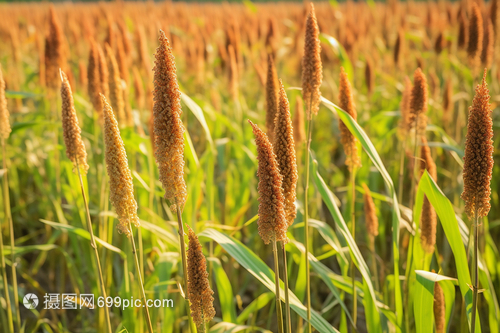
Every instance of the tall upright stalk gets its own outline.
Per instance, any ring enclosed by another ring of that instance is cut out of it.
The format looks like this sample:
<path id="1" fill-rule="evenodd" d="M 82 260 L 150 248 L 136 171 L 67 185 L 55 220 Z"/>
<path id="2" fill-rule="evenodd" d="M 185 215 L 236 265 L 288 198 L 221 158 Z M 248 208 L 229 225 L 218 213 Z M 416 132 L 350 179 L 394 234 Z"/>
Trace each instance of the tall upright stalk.
<path id="1" fill-rule="evenodd" d="M 187 266 L 186 251 L 184 239 L 184 229 L 182 219 L 182 215 L 179 204 L 178 205 L 177 200 L 175 200 L 176 209 L 179 233 L 179 240 L 181 252 L 182 262 L 183 268 L 184 290 L 185 297 L 186 301 L 189 301 L 189 297 L 187 291 Z"/>
<path id="2" fill-rule="evenodd" d="M 3 237 L 1 231 L 0 233 L 0 261 L 2 272 L 3 287 L 4 291 L 4 295 L 6 302 L 7 321 L 8 321 L 9 332 L 14 333 L 13 318 L 12 311 L 9 292 L 8 288 L 5 259 L 3 252 L 4 252 L 3 241 Z"/>
<path id="3" fill-rule="evenodd" d="M 283 266 L 283 271 L 284 275 L 283 275 L 285 291 L 285 324 L 285 330 L 287 333 L 291 333 L 291 315 L 290 311 L 289 292 L 288 280 L 287 263 L 287 258 L 285 246 L 285 245 L 284 241 L 282 244 Z"/>
<path id="4" fill-rule="evenodd" d="M 471 333 L 475 333 L 476 321 L 477 301 L 479 285 L 478 272 L 478 234 L 479 220 L 477 207 L 474 212 L 474 217 L 472 226 L 474 230 L 474 246 L 472 267 L 473 277 L 473 300 L 471 318 Z"/>
<path id="5" fill-rule="evenodd" d="M 403 194 L 403 188 L 404 174 L 405 154 L 407 142 L 406 137 L 402 142 L 401 148 L 400 163 L 399 177 L 398 190 L 398 202 L 402 204 Z"/>
<path id="6" fill-rule="evenodd" d="M 356 194 L 355 189 L 355 179 L 356 169 L 353 165 L 350 175 L 350 179 L 352 195 L 351 200 L 351 233 L 354 243 L 355 241 L 355 198 Z M 357 316 L 357 295 L 355 275 L 355 267 L 354 260 L 351 260 L 350 270 L 352 275 L 353 301 L 353 330 L 356 330 Z"/>
<path id="7" fill-rule="evenodd" d="M 132 228 L 130 224 L 129 225 L 130 231 L 130 235 L 129 237 L 131 242 L 133 255 L 134 257 L 134 262 L 138 275 L 140 287 L 141 295 L 143 303 L 142 303 L 146 317 L 147 321 L 148 329 L 149 333 L 153 333 L 153 329 L 150 316 L 149 311 L 147 304 L 147 300 L 144 288 L 144 285 L 142 276 L 138 257 L 135 243 L 134 236 L 132 232 Z"/>
<path id="8" fill-rule="evenodd" d="M 86 213 L 87 227 L 90 237 L 91 245 L 94 250 L 95 257 L 97 265 L 99 281 L 103 298 L 107 299 L 106 289 L 102 273 L 102 269 L 93 231 L 90 214 L 86 197 L 83 184 L 80 168 L 78 163 L 78 159 L 79 158 L 75 157 L 77 167 L 80 186 L 85 208 Z M 108 330 L 107 331 L 111 333 L 112 331 L 108 307 L 104 307 L 105 309 L 105 316 Z"/>
<path id="9" fill-rule="evenodd" d="M 283 333 L 283 320 L 281 303 L 280 294 L 280 288 L 279 267 L 277 247 L 277 243 L 275 239 L 272 241 L 274 261 L 275 279 L 275 288 L 276 304 L 276 308 L 278 327 L 278 331 L 279 333 Z"/>
<path id="10" fill-rule="evenodd" d="M 310 151 L 312 132 L 313 122 L 311 113 L 308 118 L 307 125 L 307 141 L 305 159 L 305 164 L 306 174 L 305 181 L 304 204 L 304 217 L 305 239 L 305 248 L 306 270 L 306 290 L 307 306 L 307 310 L 308 332 L 311 333 L 312 332 L 311 319 L 311 306 L 310 283 L 310 270 L 308 257 L 309 251 L 309 226 L 308 195 L 309 184 L 310 162 L 309 160 L 310 156 Z M 311 98 L 309 110 L 311 110 L 312 99 Z"/>

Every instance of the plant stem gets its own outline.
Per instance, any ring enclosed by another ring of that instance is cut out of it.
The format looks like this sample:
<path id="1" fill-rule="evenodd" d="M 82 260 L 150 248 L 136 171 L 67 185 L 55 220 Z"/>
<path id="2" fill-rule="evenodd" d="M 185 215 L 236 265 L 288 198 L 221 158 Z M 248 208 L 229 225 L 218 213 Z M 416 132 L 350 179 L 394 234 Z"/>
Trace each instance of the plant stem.
<path id="1" fill-rule="evenodd" d="M 356 194 L 355 185 L 355 180 L 356 168 L 352 167 L 350 174 L 351 189 L 352 193 L 351 202 L 351 232 L 354 243 L 355 241 L 355 198 Z M 350 268 L 352 276 L 352 281 L 353 295 L 352 293 L 353 301 L 353 331 L 356 331 L 357 317 L 357 295 L 355 275 L 355 271 L 356 267 L 355 268 L 354 260 L 351 260 Z"/>
<path id="2" fill-rule="evenodd" d="M 183 268 L 184 288 L 185 300 L 188 302 L 189 298 L 187 290 L 187 266 L 186 251 L 184 239 L 184 231 L 180 206 L 178 205 L 177 200 L 175 200 L 176 210 L 177 214 L 179 239 L 181 251 L 182 262 Z"/>
<path id="3" fill-rule="evenodd" d="M 404 171 L 405 153 L 407 141 L 405 138 L 402 143 L 401 153 L 400 160 L 399 180 L 398 189 L 398 202 L 402 204 L 403 195 L 403 191 Z"/>
<path id="4" fill-rule="evenodd" d="M 139 263 L 136 247 L 134 238 L 131 225 L 129 224 L 130 231 L 130 235 L 129 237 L 132 245 L 132 249 L 134 257 L 134 261 L 138 275 L 140 285 L 140 289 L 142 298 L 144 311 L 146 315 L 147 322 L 148 328 L 149 333 L 153 333 L 153 330 L 150 316 L 149 311 L 147 304 L 147 299 L 145 293 L 143 281 Z"/>
<path id="5" fill-rule="evenodd" d="M 279 333 L 283 333 L 283 321 L 281 304 L 280 293 L 280 288 L 279 267 L 277 245 L 276 240 L 273 240 L 272 244 L 273 248 L 274 261 L 275 279 L 275 287 L 276 305 L 276 309 L 278 325 L 278 331 Z"/>
<path id="6" fill-rule="evenodd" d="M 377 266 L 376 261 L 375 242 L 375 237 L 369 235 L 370 249 L 372 253 L 372 267 L 374 279 L 375 287 L 376 290 L 379 290 L 379 279 Z"/>
<path id="7" fill-rule="evenodd" d="M 8 322 L 9 332 L 13 333 L 14 332 L 13 321 L 12 310 L 11 306 L 9 293 L 7 280 L 5 259 L 3 252 L 4 252 L 3 243 L 3 236 L 1 232 L 0 233 L 0 260 L 2 271 L 2 276 L 4 292 L 4 296 L 6 301 L 6 310 L 8 318 L 7 320 Z"/>
<path id="8" fill-rule="evenodd" d="M 87 228 L 90 235 L 91 246 L 94 250 L 95 257 L 97 265 L 98 271 L 99 281 L 103 298 L 106 300 L 107 298 L 106 290 L 101 268 L 99 255 L 96 244 L 92 226 L 90 214 L 86 197 L 83 184 L 80 168 L 78 162 L 78 158 L 75 158 L 77 167 L 79 180 L 86 213 L 87 223 Z M 112 331 L 109 313 L 109 310 L 107 306 L 105 306 L 104 309 L 108 330 L 109 333 L 113 332 Z"/>
<path id="9" fill-rule="evenodd" d="M 471 333 L 475 333 L 476 323 L 476 319 L 477 303 L 479 283 L 478 274 L 478 235 L 479 219 L 477 209 L 475 209 L 474 216 L 473 224 L 474 232 L 474 242 L 473 263 L 472 261 L 473 269 L 472 268 L 473 276 L 473 300 L 471 318 Z"/>
<path id="10" fill-rule="evenodd" d="M 311 306 L 310 283 L 310 270 L 308 257 L 309 249 L 309 226 L 308 197 L 309 181 L 310 165 L 309 160 L 312 132 L 313 123 L 311 106 L 312 102 L 312 97 L 311 99 L 309 107 L 309 112 L 307 124 L 307 140 L 305 161 L 306 177 L 305 181 L 304 206 L 304 218 L 305 240 L 305 244 L 306 272 L 306 289 L 307 307 L 307 311 L 308 333 L 312 333 L 311 318 Z"/>
<path id="11" fill-rule="evenodd" d="M 287 333 L 291 333 L 291 315 L 290 311 L 289 292 L 288 280 L 287 263 L 287 257 L 286 253 L 285 244 L 286 243 L 282 242 L 282 246 L 283 262 L 283 271 L 284 275 L 283 275 L 285 291 L 285 324 L 285 330 Z"/>

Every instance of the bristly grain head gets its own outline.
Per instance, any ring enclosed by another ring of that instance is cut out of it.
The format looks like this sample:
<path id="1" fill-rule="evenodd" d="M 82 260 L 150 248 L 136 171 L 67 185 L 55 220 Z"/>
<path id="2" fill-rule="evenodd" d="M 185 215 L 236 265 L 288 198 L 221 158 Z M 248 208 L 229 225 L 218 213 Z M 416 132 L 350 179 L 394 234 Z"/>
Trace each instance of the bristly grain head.
<path id="1" fill-rule="evenodd" d="M 49 33 L 46 38 L 45 45 L 45 73 L 46 77 L 45 81 L 47 86 L 52 89 L 57 89 L 59 86 L 59 68 L 65 68 L 65 62 L 64 35 L 53 5 L 51 5 L 49 12 Z"/>
<path id="2" fill-rule="evenodd" d="M 342 146 L 343 145 L 346 157 L 345 163 L 351 171 L 355 168 L 361 166 L 361 160 L 359 155 L 355 137 L 354 137 L 345 124 L 341 121 L 339 121 L 339 126 Z M 339 90 L 339 106 L 351 116 L 355 120 L 357 120 L 357 113 L 356 111 L 350 83 L 347 75 L 342 66 L 341 68 Z"/>
<path id="3" fill-rule="evenodd" d="M 257 148 L 258 170 L 257 174 L 259 179 L 258 188 L 259 195 L 258 224 L 259 235 L 266 245 L 273 241 L 282 241 L 287 242 L 288 240 L 286 233 L 288 226 L 285 213 L 284 198 L 282 187 L 282 176 L 280 173 L 278 163 L 272 146 L 267 136 L 259 127 L 248 120 L 252 127 Z"/>
<path id="4" fill-rule="evenodd" d="M 159 35 L 159 45 L 155 54 L 154 79 L 154 105 L 153 109 L 154 119 L 155 155 L 159 170 L 160 180 L 165 191 L 164 197 L 170 202 L 172 211 L 176 209 L 176 203 L 182 210 L 187 198 L 187 193 L 186 184 L 184 178 L 184 126 L 181 119 L 181 94 L 177 80 L 175 60 L 168 40 L 161 29 Z"/>
<path id="5" fill-rule="evenodd" d="M 214 317 L 216 313 L 213 304 L 214 300 L 213 296 L 214 292 L 210 287 L 205 256 L 203 254 L 202 247 L 194 231 L 187 225 L 189 244 L 187 254 L 187 291 L 189 298 L 191 314 L 194 322 L 197 326 L 199 328 L 206 323 L 210 322 Z"/>
<path id="6" fill-rule="evenodd" d="M 467 54 L 470 59 L 475 61 L 477 57 L 481 54 L 483 42 L 483 21 L 482 17 L 481 12 L 477 4 L 474 1 L 472 4 L 469 23 L 469 30 L 468 37 Z"/>
<path id="7" fill-rule="evenodd" d="M 62 110 L 62 122 L 63 136 L 66 148 L 66 154 L 73 164 L 73 172 L 77 172 L 77 163 L 83 173 L 87 173 L 89 167 L 87 163 L 87 155 L 85 147 L 81 137 L 81 130 L 74 105 L 73 97 L 69 81 L 65 73 L 60 69 L 60 76 L 62 81 L 61 88 Z"/>
<path id="8" fill-rule="evenodd" d="M 416 125 L 419 134 L 424 133 L 427 122 L 426 114 L 428 107 L 428 94 L 427 81 L 424 73 L 423 73 L 419 67 L 414 73 L 414 80 L 412 89 L 411 94 L 409 107 L 410 115 L 410 127 L 415 127 Z"/>
<path id="9" fill-rule="evenodd" d="M 10 121 L 9 119 L 10 115 L 9 111 L 7 107 L 7 100 L 5 96 L 5 82 L 3 77 L 2 67 L 0 63 L 0 138 L 6 139 L 10 136 L 11 130 Z"/>
<path id="10" fill-rule="evenodd" d="M 401 62 L 402 55 L 404 48 L 405 37 L 403 27 L 399 28 L 397 37 L 394 48 L 394 62 L 397 68 L 398 67 L 402 67 L 402 60 Z"/>
<path id="11" fill-rule="evenodd" d="M 425 195 L 424 198 L 420 223 L 421 235 L 421 243 L 425 252 L 432 253 L 436 242 L 436 235 L 437 219 L 436 212 Z M 437 172 L 436 165 L 432 157 L 430 149 L 424 136 L 422 138 L 420 170 L 421 175 L 426 170 L 434 181 L 437 181 Z"/>
<path id="12" fill-rule="evenodd" d="M 399 128 L 398 132 L 401 137 L 405 137 L 409 131 L 411 127 L 411 120 L 410 105 L 411 95 L 413 87 L 411 80 L 406 76 L 405 81 L 404 88 L 400 104 L 400 109 L 401 117 L 399 121 Z"/>
<path id="13" fill-rule="evenodd" d="M 126 123 L 122 87 L 122 82 L 120 76 L 119 68 L 115 57 L 111 48 L 109 44 L 106 44 L 105 47 L 106 53 L 107 63 L 109 74 L 109 99 L 114 112 L 117 118 L 119 124 L 121 128 L 125 127 Z"/>
<path id="14" fill-rule="evenodd" d="M 494 28 L 492 22 L 488 19 L 485 25 L 483 41 L 482 49 L 480 59 L 481 57 L 481 62 L 484 67 L 489 68 L 491 65 L 494 52 L 495 38 Z"/>
<path id="15" fill-rule="evenodd" d="M 375 203 L 373 201 L 370 190 L 367 185 L 363 182 L 364 196 L 363 194 L 364 204 L 365 222 L 368 235 L 373 239 L 375 237 L 379 234 L 378 228 L 379 226 Z"/>
<path id="16" fill-rule="evenodd" d="M 499 7 L 498 0 L 493 0 L 491 1 L 490 10 L 490 19 L 492 23 L 493 27 L 494 34 L 496 35 L 498 31 L 498 13 Z"/>
<path id="17" fill-rule="evenodd" d="M 278 111 L 279 98 L 278 97 L 279 93 L 278 80 L 273 58 L 271 54 L 269 54 L 268 57 L 267 77 L 266 84 L 266 120 L 267 134 L 271 142 L 274 142 L 274 131 L 275 121 L 276 115 Z"/>
<path id="18" fill-rule="evenodd" d="M 304 108 L 302 99 L 300 95 L 296 96 L 295 110 L 293 119 L 294 139 L 296 147 L 301 147 L 299 146 L 306 141 L 305 125 Z"/>
<path id="19" fill-rule="evenodd" d="M 433 308 L 435 324 L 436 329 L 436 333 L 445 333 L 445 321 L 446 316 L 445 305 L 445 301 L 444 294 L 439 282 L 435 282 L 434 287 L 434 299 Z"/>
<path id="20" fill-rule="evenodd" d="M 295 204 L 296 196 L 296 189 L 298 177 L 294 137 L 289 102 L 281 80 L 279 82 L 279 107 L 275 118 L 274 135 L 274 142 L 273 146 L 280 172 L 282 176 L 282 186 L 284 197 L 284 208 L 288 226 L 292 225 L 296 216 L 296 208 Z"/>
<path id="21" fill-rule="evenodd" d="M 108 67 L 105 55 L 100 45 L 97 45 L 98 59 L 99 72 L 100 84 L 100 89 L 101 89 L 99 93 L 101 93 L 108 98 L 110 93 L 109 88 L 109 74 Z"/>
<path id="22" fill-rule="evenodd" d="M 463 13 L 461 11 L 459 18 L 459 28 L 457 41 L 457 45 L 459 49 L 463 49 L 466 47 L 468 40 L 468 26 L 467 21 Z"/>
<path id="23" fill-rule="evenodd" d="M 471 107 L 469 107 L 469 111 L 465 149 L 463 173 L 464 189 L 461 197 L 465 202 L 465 211 L 471 219 L 477 210 L 477 217 L 486 217 L 490 209 L 490 197 L 491 191 L 490 184 L 494 162 L 493 157 L 494 148 L 493 145 L 493 126 L 491 114 L 492 110 L 489 102 L 490 96 L 486 81 L 486 76 L 487 72 L 485 68 L 482 83 L 476 87 L 476 92 Z"/>
<path id="24" fill-rule="evenodd" d="M 304 102 L 306 105 L 306 111 L 308 119 L 312 119 L 312 114 L 316 115 L 318 113 L 321 95 L 320 91 L 320 87 L 322 83 L 321 47 L 319 37 L 319 30 L 313 3 L 310 3 L 310 10 L 306 20 L 305 35 L 304 54 L 302 60 L 302 93 Z"/>
<path id="25" fill-rule="evenodd" d="M 119 221 L 117 226 L 118 232 L 130 236 L 130 223 L 133 223 L 136 227 L 140 227 L 139 219 L 137 215 L 137 204 L 134 197 L 133 180 L 128 164 L 126 153 L 117 122 L 112 109 L 105 97 L 101 94 L 103 108 L 104 126 L 105 158 L 109 180 L 110 190 L 110 200 L 115 208 Z"/>
<path id="26" fill-rule="evenodd" d="M 374 67 L 371 58 L 367 58 L 366 60 L 365 71 L 365 83 L 368 91 L 368 95 L 371 95 L 373 91 L 374 87 Z"/>
<path id="27" fill-rule="evenodd" d="M 88 93 L 90 97 L 93 106 L 100 116 L 102 116 L 102 103 L 100 95 L 102 89 L 101 88 L 100 70 L 99 66 L 100 62 L 99 57 L 99 52 L 96 44 L 93 40 L 90 43 L 89 59 L 88 62 L 87 73 Z"/>

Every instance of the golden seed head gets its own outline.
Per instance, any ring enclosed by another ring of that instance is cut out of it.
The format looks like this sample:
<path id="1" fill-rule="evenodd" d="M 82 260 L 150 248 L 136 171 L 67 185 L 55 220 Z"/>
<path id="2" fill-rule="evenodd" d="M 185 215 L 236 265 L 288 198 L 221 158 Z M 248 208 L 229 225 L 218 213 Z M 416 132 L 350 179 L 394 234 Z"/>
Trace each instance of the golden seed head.
<path id="1" fill-rule="evenodd" d="M 423 73 L 419 67 L 414 73 L 414 80 L 410 98 L 409 106 L 410 116 L 409 118 L 411 127 L 418 127 L 417 129 L 420 134 L 424 133 L 427 123 L 427 118 L 426 114 L 428 106 L 428 96 L 427 81 L 424 73 Z"/>
<path id="2" fill-rule="evenodd" d="M 282 186 L 282 176 L 280 173 L 278 163 L 272 146 L 266 134 L 256 125 L 249 121 L 252 127 L 257 148 L 258 170 L 257 174 L 259 179 L 258 189 L 259 193 L 258 226 L 259 234 L 266 245 L 273 241 L 282 241 L 287 242 L 288 240 L 286 233 L 288 225 L 285 214 L 284 198 Z"/>
<path id="3" fill-rule="evenodd" d="M 463 13 L 461 13 L 459 17 L 459 29 L 457 41 L 458 48 L 463 49 L 465 48 L 468 41 L 468 27 L 466 19 Z"/>
<path id="4" fill-rule="evenodd" d="M 486 81 L 486 76 L 487 72 L 485 68 L 482 83 L 477 86 L 475 95 L 472 104 L 469 108 L 469 111 L 465 149 L 463 173 L 464 189 L 461 197 L 465 202 L 465 211 L 471 219 L 477 210 L 477 217 L 486 217 L 490 209 L 490 197 L 491 191 L 490 184 L 494 162 L 493 157 L 494 148 L 493 145 L 493 124 L 491 114 L 492 110 L 489 101 L 490 97 Z"/>
<path id="5" fill-rule="evenodd" d="M 364 206 L 365 220 L 367 232 L 370 237 L 374 238 L 379 234 L 378 227 L 379 227 L 378 218 L 376 212 L 376 207 L 373 201 L 370 190 L 367 185 L 363 182 L 364 193 L 363 197 L 364 201 Z"/>
<path id="6" fill-rule="evenodd" d="M 346 156 L 345 164 L 348 166 L 349 170 L 361 166 L 361 160 L 358 151 L 355 138 L 343 122 L 339 120 L 339 125 L 341 140 Z M 339 90 L 339 106 L 351 116 L 355 120 L 357 120 L 357 113 L 355 107 L 350 83 L 346 73 L 342 66 L 341 68 Z"/>
<path id="7" fill-rule="evenodd" d="M 268 55 L 267 79 L 266 82 L 266 120 L 267 134 L 271 142 L 274 142 L 274 132 L 275 120 L 278 109 L 279 100 L 278 93 L 279 89 L 278 84 L 278 80 L 276 71 L 272 55 Z"/>
<path id="8" fill-rule="evenodd" d="M 311 3 L 309 13 L 307 17 L 305 31 L 305 37 L 304 54 L 302 60 L 302 91 L 303 99 L 306 105 L 306 111 L 308 119 L 312 119 L 312 114 L 316 115 L 318 113 L 321 95 L 320 88 L 322 81 L 321 47 L 319 37 L 319 30 L 313 3 Z"/>
<path id="9" fill-rule="evenodd" d="M 434 317 L 435 321 L 436 333 L 445 333 L 445 321 L 446 316 L 445 307 L 445 301 L 444 294 L 439 282 L 435 282 L 434 289 L 434 300 L 433 307 Z"/>
<path id="10" fill-rule="evenodd" d="M 301 96 L 297 94 L 296 98 L 295 111 L 293 119 L 294 138 L 297 148 L 306 140 L 305 125 L 303 102 Z"/>
<path id="11" fill-rule="evenodd" d="M 91 41 L 90 47 L 88 64 L 87 71 L 87 75 L 88 93 L 94 108 L 100 116 L 102 113 L 102 107 L 101 98 L 99 94 L 101 93 L 101 84 L 99 64 L 100 64 L 99 56 L 99 52 L 97 47 L 94 41 Z"/>
<path id="12" fill-rule="evenodd" d="M 70 84 L 66 75 L 61 69 L 60 71 L 60 76 L 62 81 L 61 88 L 62 110 L 62 122 L 63 136 L 66 148 L 66 155 L 73 163 L 73 171 L 76 172 L 77 164 L 84 173 L 87 173 L 89 167 L 87 163 L 87 155 L 84 144 L 81 137 L 81 130 L 74 105 L 73 97 Z"/>
<path id="13" fill-rule="evenodd" d="M 109 89 L 109 74 L 108 67 L 105 55 L 100 45 L 97 45 L 98 59 L 99 72 L 100 84 L 100 92 L 98 93 L 101 93 L 105 96 L 109 97 L 110 92 Z"/>
<path id="14" fill-rule="evenodd" d="M 296 189 L 298 177 L 293 130 L 289 102 L 281 80 L 279 82 L 279 104 L 278 113 L 276 114 L 274 130 L 274 144 L 273 146 L 280 172 L 282 176 L 282 186 L 284 197 L 284 208 L 288 226 L 292 225 L 296 216 L 296 209 L 295 205 L 296 195 Z"/>
<path id="15" fill-rule="evenodd" d="M 163 31 L 160 30 L 159 45 L 155 54 L 154 79 L 154 105 L 153 109 L 154 119 L 155 155 L 159 170 L 160 180 L 165 191 L 164 197 L 172 204 L 172 210 L 176 209 L 176 203 L 182 208 L 186 202 L 187 194 L 186 184 L 184 178 L 184 126 L 181 120 L 181 95 L 177 81 L 175 60 L 168 40 Z"/>
<path id="16" fill-rule="evenodd" d="M 119 221 L 118 227 L 118 232 L 130 236 L 130 223 L 133 223 L 136 227 L 140 227 L 139 219 L 137 215 L 137 204 L 134 197 L 133 180 L 128 164 L 126 153 L 117 122 L 112 109 L 105 97 L 101 93 L 101 97 L 103 106 L 104 126 L 105 158 L 110 187 L 110 200 L 115 208 Z"/>
<path id="17" fill-rule="evenodd" d="M 477 4 L 474 1 L 472 4 L 469 23 L 468 43 L 467 48 L 467 53 L 470 59 L 475 60 L 481 53 L 483 42 L 483 21 L 482 17 L 481 12 Z"/>
<path id="18" fill-rule="evenodd" d="M 3 78 L 3 74 L 1 64 L 0 66 L 0 137 L 4 139 L 8 138 L 11 132 L 10 121 L 9 119 L 10 115 L 9 111 L 7 107 L 7 101 L 5 95 L 5 82 Z"/>
<path id="19" fill-rule="evenodd" d="M 216 313 L 213 304 L 214 300 L 213 296 L 214 292 L 210 287 L 205 256 L 203 254 L 202 247 L 194 231 L 187 225 L 189 244 L 187 252 L 187 290 L 190 303 L 191 315 L 198 328 L 212 320 Z"/>
<path id="20" fill-rule="evenodd" d="M 118 66 L 116 59 L 111 48 L 109 44 L 105 44 L 107 63 L 109 74 L 109 97 L 111 105 L 119 123 L 120 127 L 124 127 L 126 123 L 124 105 L 122 87 L 122 83 Z"/>

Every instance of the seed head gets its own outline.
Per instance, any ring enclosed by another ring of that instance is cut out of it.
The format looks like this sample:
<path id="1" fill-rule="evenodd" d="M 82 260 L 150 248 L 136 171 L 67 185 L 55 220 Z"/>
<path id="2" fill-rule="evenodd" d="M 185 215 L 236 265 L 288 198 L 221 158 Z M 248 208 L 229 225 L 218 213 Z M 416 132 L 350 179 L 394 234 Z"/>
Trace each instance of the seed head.
<path id="1" fill-rule="evenodd" d="M 486 217 L 490 209 L 490 196 L 491 192 L 490 183 L 492 175 L 493 163 L 493 125 L 491 115 L 491 107 L 489 103 L 490 96 L 486 81 L 486 69 L 485 69 L 482 82 L 476 88 L 476 92 L 471 107 L 469 107 L 469 113 L 465 146 L 464 165 L 463 171 L 464 189 L 461 197 L 465 202 L 465 210 L 470 219 L 477 210 L 477 217 Z"/>
<path id="2" fill-rule="evenodd" d="M 369 58 L 366 59 L 365 74 L 365 82 L 367 87 L 368 93 L 368 95 L 371 95 L 373 91 L 374 85 L 374 69 L 372 60 Z"/>
<path id="3" fill-rule="evenodd" d="M 155 54 L 154 79 L 154 105 L 153 109 L 154 119 L 155 155 L 159 170 L 160 180 L 165 191 L 164 197 L 172 204 L 172 210 L 176 209 L 176 203 L 182 208 L 186 201 L 187 195 L 186 184 L 184 180 L 184 137 L 183 139 L 184 128 L 181 118 L 181 95 L 177 81 L 175 60 L 168 40 L 163 31 L 160 30 L 159 45 Z"/>
<path id="4" fill-rule="evenodd" d="M 414 78 L 413 87 L 411 92 L 410 103 L 410 119 L 409 117 L 411 127 L 417 127 L 418 133 L 422 134 L 425 130 L 427 119 L 426 115 L 428 104 L 428 96 L 427 81 L 424 73 L 423 73 L 419 67 L 414 74 Z"/>
<path id="5" fill-rule="evenodd" d="M 194 231 L 187 225 L 188 232 L 189 244 L 187 252 L 187 291 L 189 296 L 191 315 L 198 328 L 212 320 L 216 314 L 213 305 L 214 300 L 213 296 L 214 292 L 210 287 L 208 279 L 209 275 L 207 271 L 206 260 L 203 254 L 202 247 Z"/>
<path id="6" fill-rule="evenodd" d="M 473 1 L 470 15 L 469 26 L 467 53 L 471 60 L 475 60 L 481 54 L 483 42 L 483 21 L 482 17 L 481 12 L 477 4 Z"/>
<path id="7" fill-rule="evenodd" d="M 491 64 L 494 52 L 495 36 L 492 22 L 488 18 L 488 20 L 485 26 L 483 42 L 482 50 L 481 55 L 481 62 L 484 67 L 489 68 Z"/>
<path id="8" fill-rule="evenodd" d="M 379 227 L 377 214 L 376 213 L 376 207 L 373 201 L 370 190 L 367 185 L 363 182 L 364 194 L 363 196 L 364 200 L 364 206 L 365 220 L 367 232 L 369 236 L 373 239 L 375 237 L 379 234 L 378 227 Z"/>
<path id="9" fill-rule="evenodd" d="M 11 132 L 10 121 L 9 119 L 10 115 L 9 111 L 7 107 L 7 101 L 5 95 L 5 82 L 3 78 L 2 68 L 0 64 L 0 137 L 4 139 L 8 138 Z"/>
<path id="10" fill-rule="evenodd" d="M 423 248 L 427 253 L 431 253 L 434 251 L 434 247 L 436 240 L 436 233 L 437 219 L 436 212 L 426 196 L 424 196 L 421 219 L 420 221 L 421 235 L 421 243 Z M 430 150 L 424 137 L 422 138 L 420 170 L 422 174 L 426 170 L 434 181 L 437 181 L 437 173 L 436 166 L 432 158 Z"/>
<path id="11" fill-rule="evenodd" d="M 87 71 L 88 93 L 90 97 L 92 103 L 95 110 L 101 115 L 102 111 L 102 107 L 100 94 L 101 90 L 101 83 L 99 65 L 99 52 L 97 47 L 94 41 L 91 41 L 90 47 L 88 64 Z"/>
<path id="12" fill-rule="evenodd" d="M 302 60 L 302 91 L 303 99 L 306 105 L 306 110 L 308 119 L 312 119 L 312 114 L 316 115 L 318 113 L 321 93 L 320 88 L 322 81 L 321 47 L 319 37 L 319 30 L 313 3 L 311 3 L 305 26 L 305 37 L 304 54 Z"/>
<path id="13" fill-rule="evenodd" d="M 341 140 L 346 155 L 346 159 L 345 163 L 352 172 L 353 168 L 361 166 L 361 161 L 359 156 L 355 138 L 343 122 L 339 120 L 339 125 Z M 355 120 L 357 120 L 357 114 L 354 103 L 350 82 L 342 66 L 341 68 L 339 90 L 339 106 L 351 116 Z"/>
<path id="14" fill-rule="evenodd" d="M 49 88 L 56 89 L 59 85 L 59 68 L 65 68 L 65 63 L 64 34 L 52 4 L 49 11 L 49 33 L 46 38 L 45 43 L 45 73 L 46 77 L 45 82 Z"/>
<path id="15" fill-rule="evenodd" d="M 398 33 L 394 48 L 394 62 L 397 67 L 401 67 L 401 57 L 403 52 L 405 39 L 403 27 L 398 30 Z"/>
<path id="16" fill-rule="evenodd" d="M 434 289 L 434 300 L 433 307 L 436 330 L 436 333 L 445 333 L 445 314 L 446 316 L 445 307 L 445 300 L 443 291 L 440 286 L 439 282 L 435 282 Z"/>
<path id="17" fill-rule="evenodd" d="M 124 127 L 126 123 L 123 96 L 121 79 L 120 76 L 119 68 L 112 50 L 108 43 L 105 45 L 106 51 L 107 64 L 109 72 L 109 97 L 112 107 L 114 111 L 120 127 Z"/>
<path id="18" fill-rule="evenodd" d="M 274 131 L 275 121 L 276 115 L 278 111 L 279 104 L 278 95 L 279 89 L 278 84 L 278 80 L 276 71 L 272 55 L 268 55 L 268 66 L 267 70 L 266 91 L 266 120 L 267 134 L 271 142 L 274 142 Z"/>
<path id="19" fill-rule="evenodd" d="M 463 13 L 460 13 L 459 20 L 459 29 L 458 36 L 457 40 L 458 48 L 463 49 L 465 48 L 468 41 L 468 25 L 465 17 Z"/>
<path id="20" fill-rule="evenodd" d="M 451 113 L 453 109 L 453 103 L 452 99 L 453 95 L 453 91 L 452 82 L 450 78 L 446 80 L 446 81 L 443 98 L 443 119 L 445 123 L 449 122 L 451 118 Z"/>
<path id="21" fill-rule="evenodd" d="M 110 200 L 115 208 L 119 221 L 117 228 L 119 233 L 123 233 L 128 236 L 131 236 L 130 227 L 131 222 L 137 227 L 141 226 L 137 215 L 137 204 L 134 197 L 133 180 L 129 167 L 125 149 L 113 111 L 103 94 L 101 94 L 103 107 L 104 125 L 105 157 L 110 186 Z"/>
<path id="22" fill-rule="evenodd" d="M 97 45 L 98 59 L 99 63 L 99 67 L 100 89 L 100 93 L 101 93 L 105 96 L 109 96 L 110 92 L 109 87 L 109 74 L 108 67 L 104 53 L 100 45 Z"/>
<path id="23" fill-rule="evenodd" d="M 280 173 L 278 163 L 271 144 L 266 134 L 256 125 L 249 120 L 254 133 L 258 156 L 258 173 L 259 182 L 258 186 L 259 196 L 259 206 L 258 213 L 259 217 L 258 224 L 259 234 L 266 245 L 273 241 L 282 241 L 287 242 L 288 240 L 286 233 L 288 225 L 285 214 L 284 199 L 282 187 L 282 176 Z"/>
<path id="24" fill-rule="evenodd" d="M 284 208 L 288 226 L 292 225 L 296 216 L 296 209 L 295 205 L 296 195 L 296 189 L 298 177 L 293 130 L 289 104 L 281 79 L 279 82 L 279 107 L 275 118 L 274 135 L 274 151 L 278 164 L 279 169 L 282 176 L 282 186 L 284 197 Z"/>
<path id="25" fill-rule="evenodd" d="M 84 173 L 87 173 L 89 167 L 87 163 L 87 155 L 84 144 L 81 138 L 81 130 L 74 105 L 73 97 L 69 81 L 65 73 L 60 69 L 60 75 L 62 82 L 61 88 L 62 110 L 62 121 L 63 135 L 66 148 L 66 155 L 73 163 L 73 171 L 76 172 L 77 164 Z"/>
<path id="26" fill-rule="evenodd" d="M 293 126 L 294 140 L 297 148 L 306 140 L 304 115 L 303 103 L 302 99 L 298 94 L 296 98 L 295 110 L 293 120 Z"/>

